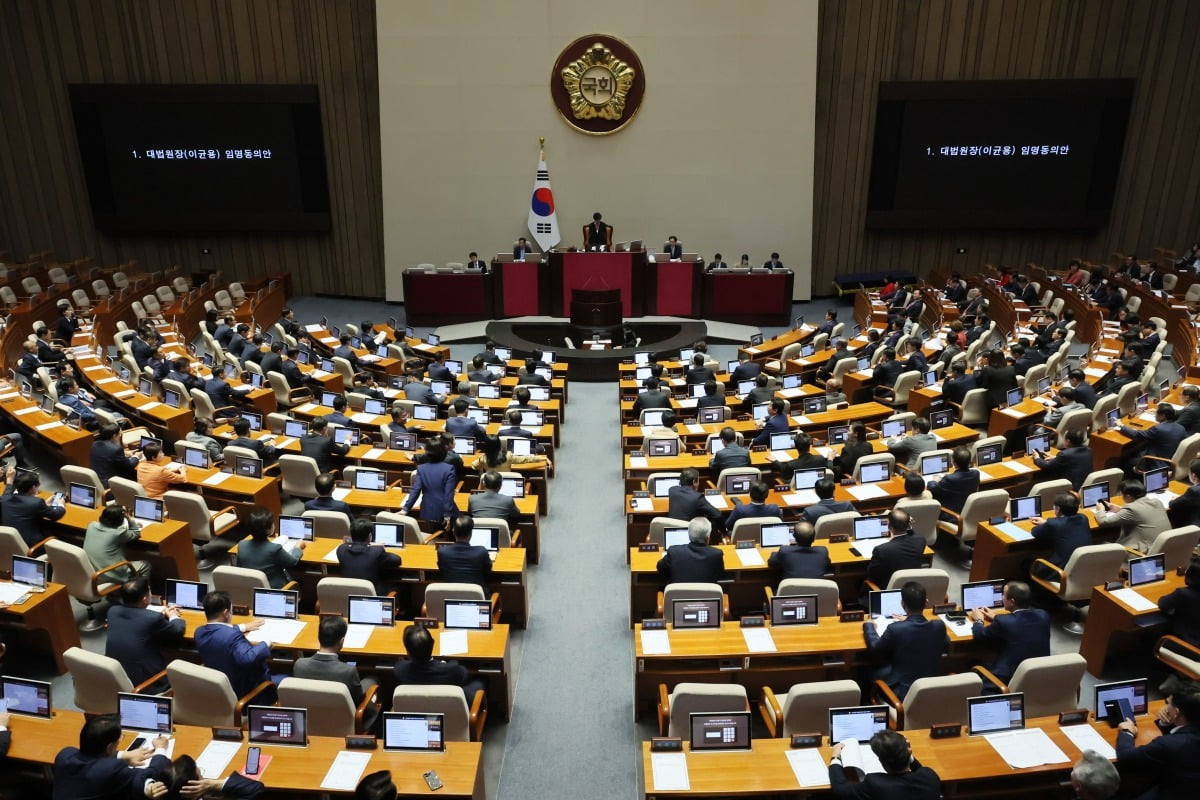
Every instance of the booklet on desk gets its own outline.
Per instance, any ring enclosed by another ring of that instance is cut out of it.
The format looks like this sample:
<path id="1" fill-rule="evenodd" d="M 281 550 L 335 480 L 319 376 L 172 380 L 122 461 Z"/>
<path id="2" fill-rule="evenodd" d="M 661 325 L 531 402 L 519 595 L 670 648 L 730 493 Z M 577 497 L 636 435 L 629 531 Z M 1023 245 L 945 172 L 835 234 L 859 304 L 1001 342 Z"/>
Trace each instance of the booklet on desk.
<path id="1" fill-rule="evenodd" d="M 843 748 L 841 752 L 842 765 L 845 770 L 854 770 L 858 773 L 860 780 L 863 775 L 872 773 L 881 774 L 886 772 L 873 750 L 854 739 L 848 739 L 843 742 Z"/>

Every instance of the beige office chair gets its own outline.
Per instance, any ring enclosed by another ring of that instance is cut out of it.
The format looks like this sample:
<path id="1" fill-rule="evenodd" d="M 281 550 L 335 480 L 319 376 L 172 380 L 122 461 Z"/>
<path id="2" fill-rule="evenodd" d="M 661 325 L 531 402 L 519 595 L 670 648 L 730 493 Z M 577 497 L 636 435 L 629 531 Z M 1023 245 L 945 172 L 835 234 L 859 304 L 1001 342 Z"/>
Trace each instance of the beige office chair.
<path id="1" fill-rule="evenodd" d="M 234 303 L 229 291 L 222 289 L 216 292 L 213 297 L 213 302 L 215 302 L 219 310 L 224 311 L 234 308 Z"/>
<path id="2" fill-rule="evenodd" d="M 760 532 L 763 525 L 776 524 L 783 524 L 784 520 L 780 517 L 774 516 L 767 516 L 763 517 L 745 518 L 736 521 L 730 533 L 730 540 L 734 542 L 747 541 L 758 542 L 760 538 Z"/>
<path id="3" fill-rule="evenodd" d="M 350 595 L 363 596 L 376 596 L 376 590 L 371 581 L 363 579 L 335 577 L 324 577 L 317 582 L 317 603 L 316 608 L 318 614 L 339 614 L 343 616 L 348 616 L 348 599 Z"/>
<path id="4" fill-rule="evenodd" d="M 425 544 L 440 535 L 436 533 L 426 533 L 422 532 L 416 519 L 398 512 L 380 511 L 375 518 L 375 522 L 385 522 L 400 525 L 403 530 L 403 541 L 405 545 L 415 544 L 413 545 Z"/>
<path id="5" fill-rule="evenodd" d="M 5 565 L 11 564 L 11 558 L 15 555 L 26 557 L 38 557 L 45 561 L 47 557 L 43 552 L 46 542 L 58 538 L 53 536 L 42 540 L 31 547 L 27 545 L 17 529 L 9 526 L 0 526 L 0 564 Z"/>
<path id="6" fill-rule="evenodd" d="M 155 295 L 159 303 L 168 306 L 176 301 L 176 297 L 171 287 L 164 285 L 156 288 Z"/>
<path id="7" fill-rule="evenodd" d="M 935 724 L 956 722 L 967 726 L 967 698 L 980 695 L 982 688 L 982 680 L 979 674 L 971 672 L 950 675 L 921 678 L 914 681 L 902 702 L 882 679 L 875 681 L 873 689 L 874 702 L 887 704 L 894 730 L 916 730 L 928 728 Z"/>
<path id="8" fill-rule="evenodd" d="M 224 591 L 230 594 L 232 605 L 252 607 L 254 589 L 271 589 L 270 582 L 262 570 L 224 565 L 213 568 L 212 577 L 213 591 Z M 296 588 L 296 581 L 288 582 L 283 588 L 288 589 Z"/>
<path id="9" fill-rule="evenodd" d="M 1028 658 L 1021 662 L 1007 686 L 983 666 L 972 668 L 998 689 L 999 693 L 1023 693 L 1026 718 L 1051 716 L 1063 711 L 1073 710 L 1078 707 L 1080 685 L 1086 670 L 1086 659 L 1078 653 L 1063 654 Z"/>
<path id="10" fill-rule="evenodd" d="M 422 610 L 422 615 L 435 618 L 442 622 L 445 618 L 445 600 L 480 600 L 491 599 L 493 622 L 498 622 L 500 617 L 500 598 L 498 593 L 492 593 L 490 598 L 486 597 L 483 589 L 476 584 L 445 582 L 433 582 L 426 586 Z"/>
<path id="11" fill-rule="evenodd" d="M 117 693 L 141 693 L 161 679 L 166 677 L 166 671 L 155 674 L 141 684 L 134 686 L 120 662 L 113 658 L 78 647 L 71 647 L 63 652 L 63 658 L 71 677 L 75 692 L 74 704 L 86 714 L 108 714 L 117 712 Z"/>
<path id="12" fill-rule="evenodd" d="M 717 477 L 716 482 L 712 484 L 712 488 L 720 489 L 723 493 L 728 478 L 735 476 L 745 476 L 749 477 L 754 481 L 759 481 L 762 477 L 761 472 L 758 468 L 752 467 L 732 467 L 721 470 Z"/>
<path id="13" fill-rule="evenodd" d="M 978 388 L 969 390 L 964 396 L 962 404 L 958 405 L 952 403 L 948 404 L 956 408 L 958 420 L 961 424 L 968 426 L 981 426 L 989 424 L 991 410 L 987 401 L 987 389 Z"/>
<path id="14" fill-rule="evenodd" d="M 106 490 L 96 472 L 88 467 L 71 464 L 65 464 L 60 469 L 60 477 L 64 485 L 71 483 L 76 483 L 95 488 L 97 500 L 102 500 L 106 495 Z"/>
<path id="15" fill-rule="evenodd" d="M 660 548 L 665 548 L 665 529 L 670 528 L 686 528 L 690 525 L 688 520 L 683 520 L 662 516 L 652 518 L 647 538 L 647 542 L 658 544 Z"/>
<path id="16" fill-rule="evenodd" d="M 109 488 L 115 501 L 127 509 L 134 509 L 135 497 L 147 497 L 143 488 L 137 481 L 115 476 L 109 480 Z"/>
<path id="17" fill-rule="evenodd" d="M 346 515 L 340 511 L 320 510 L 304 510 L 300 516 L 313 520 L 314 532 L 314 538 L 344 540 L 350 535 L 350 521 Z"/>
<path id="18" fill-rule="evenodd" d="M 1200 649 L 1186 641 L 1174 635 L 1164 635 L 1158 639 L 1154 647 L 1154 654 L 1157 659 L 1173 671 L 1192 681 L 1200 680 Z"/>
<path id="19" fill-rule="evenodd" d="M 660 618 L 664 617 L 664 613 L 669 614 L 676 600 L 699 600 L 720 599 L 722 603 L 722 615 L 725 620 L 730 619 L 729 600 L 719 584 L 702 582 L 677 582 L 668 584 L 663 591 L 658 593 L 657 614 Z"/>
<path id="20" fill-rule="evenodd" d="M 477 691 L 469 706 L 462 688 L 455 686 L 427 685 L 398 685 L 393 692 L 392 710 L 398 712 L 443 714 L 443 736 L 446 741 L 480 741 L 487 716 L 486 693 L 482 690 Z"/>
<path id="21" fill-rule="evenodd" d="M 1187 436 L 1178 446 L 1170 460 L 1152 456 L 1142 456 L 1141 460 L 1148 467 L 1157 468 L 1167 466 L 1174 467 L 1170 479 L 1186 483 L 1189 481 L 1189 465 L 1200 456 L 1200 433 Z"/>
<path id="22" fill-rule="evenodd" d="M 55 582 L 66 585 L 69 595 L 86 607 L 87 620 L 80 628 L 86 632 L 99 630 L 104 627 L 104 622 L 96 617 L 96 605 L 105 601 L 107 597 L 120 589 L 121 582 L 108 576 L 114 571 L 122 567 L 134 568 L 130 562 L 122 560 L 97 571 L 85 552 L 81 547 L 56 539 L 48 539 L 44 545 L 53 573 Z"/>
<path id="23" fill-rule="evenodd" d="M 873 394 L 873 400 L 898 408 L 906 408 L 911 392 L 918 387 L 921 377 L 921 373 L 915 370 L 911 370 L 901 373 L 897 378 L 894 387 L 875 387 Z"/>
<path id="24" fill-rule="evenodd" d="M 785 696 L 782 708 L 773 690 L 764 685 L 759 705 L 760 714 L 771 738 L 786 738 L 799 733 L 818 733 L 829 736 L 829 708 L 858 706 L 861 702 L 861 692 L 855 680 L 840 680 L 793 684 Z"/>
<path id="25" fill-rule="evenodd" d="M 1124 470 L 1117 468 L 1110 468 L 1092 472 L 1085 478 L 1081 485 L 1083 487 L 1099 483 L 1107 483 L 1110 497 L 1120 497 L 1119 485 L 1125 478 L 1125 474 Z"/>
<path id="26" fill-rule="evenodd" d="M 894 508 L 902 509 L 910 515 L 910 526 L 915 534 L 925 539 L 928 546 L 933 547 L 936 542 L 941 509 L 939 501 L 932 499 L 916 499 L 902 498 L 895 503 Z"/>
<path id="27" fill-rule="evenodd" d="M 315 482 L 320 473 L 315 459 L 300 455 L 284 454 L 279 456 L 278 463 L 280 470 L 281 490 L 285 495 L 310 499 L 316 497 Z"/>
<path id="28" fill-rule="evenodd" d="M 941 604 L 946 602 L 949 584 L 949 576 L 946 571 L 936 568 L 899 569 L 893 573 L 886 587 L 878 587 L 868 580 L 865 584 L 875 590 L 883 589 L 892 590 L 901 589 L 907 582 L 915 582 L 920 584 L 925 588 L 927 597 L 927 606 Z"/>
<path id="29" fill-rule="evenodd" d="M 740 685 L 680 682 L 669 694 L 666 684 L 659 684 L 658 720 L 660 736 L 685 737 L 690 736 L 690 714 L 695 713 L 716 713 L 750 710 L 745 687 Z"/>
<path id="30" fill-rule="evenodd" d="M 854 520 L 861 518 L 861 514 L 856 511 L 838 512 L 822 515 L 814 525 L 816 539 L 828 539 L 831 535 L 840 534 L 852 535 Z"/>
<path id="31" fill-rule="evenodd" d="M 1164 562 L 1166 571 L 1173 571 L 1187 566 L 1190 562 L 1197 546 L 1200 542 L 1200 526 L 1194 525 L 1190 525 L 1168 530 L 1158 534 L 1145 555 L 1165 554 Z"/>
<path id="32" fill-rule="evenodd" d="M 783 365 L 792 359 L 798 358 L 802 349 L 803 343 L 798 342 L 794 342 L 783 347 L 778 359 L 768 359 L 763 364 L 763 370 L 769 373 L 779 373 L 783 371 Z"/>
<path id="33" fill-rule="evenodd" d="M 938 526 L 940 531 L 956 538 L 964 544 L 970 544 L 974 542 L 980 524 L 993 517 L 1003 516 L 1007 511 L 1010 494 L 1004 490 L 985 490 L 975 494 L 968 498 L 960 515 L 946 509 L 942 511 L 952 517 L 951 521 L 939 521 Z"/>
<path id="34" fill-rule="evenodd" d="M 303 387 L 292 389 L 283 374 L 272 370 L 266 374 L 270 387 L 275 395 L 276 402 L 285 408 L 290 408 L 312 401 L 313 397 L 311 390 Z"/>
<path id="35" fill-rule="evenodd" d="M 783 579 L 775 590 L 768 586 L 764 587 L 766 603 L 769 609 L 772 598 L 776 596 L 782 597 L 808 595 L 817 595 L 817 617 L 837 616 L 841 611 L 840 598 L 840 591 L 836 582 L 831 579 L 792 579 Z"/>
<path id="36" fill-rule="evenodd" d="M 228 416 L 228 412 L 237 412 L 236 408 L 232 406 L 215 407 L 213 403 L 211 397 L 206 393 L 198 389 L 190 389 L 189 394 L 195 417 L 206 417 L 214 420 L 218 420 L 218 413 L 222 413 Z"/>
<path id="37" fill-rule="evenodd" d="M 1035 560 L 1035 570 L 1030 577 L 1033 581 L 1065 602 L 1081 609 L 1090 602 L 1092 588 L 1117 579 L 1129 556 L 1129 551 L 1115 542 L 1078 547 L 1072 554 L 1065 567 L 1061 568 L 1047 560 L 1039 558 Z M 1083 633 L 1080 621 L 1073 620 L 1064 626 L 1068 632 L 1076 634 Z M 1053 572 L 1053 578 L 1043 578 L 1036 570 L 1037 565 Z"/>
<path id="38" fill-rule="evenodd" d="M 207 667 L 176 658 L 168 664 L 166 670 L 174 698 L 173 717 L 176 724 L 206 727 L 240 727 L 246 706 L 254 702 L 265 692 L 273 688 L 271 680 L 263 681 L 242 698 L 235 696 L 226 673 Z"/>
<path id="39" fill-rule="evenodd" d="M 1063 415 L 1055 429 L 1057 436 L 1057 446 L 1061 449 L 1067 446 L 1066 435 L 1072 430 L 1081 430 L 1084 435 L 1084 441 L 1086 445 L 1088 434 L 1091 430 L 1093 422 L 1093 411 L 1084 407 L 1067 412 Z"/>
<path id="40" fill-rule="evenodd" d="M 239 522 L 236 509 L 232 506 L 227 506 L 217 511 L 211 511 L 202 496 L 195 494 L 170 489 L 162 495 L 167 516 L 171 519 L 185 522 L 189 528 L 189 532 L 193 542 L 199 545 L 207 545 L 213 538 L 221 537 L 238 526 Z"/>
<path id="41" fill-rule="evenodd" d="M 346 684 L 329 680 L 286 677 L 278 685 L 279 705 L 284 707 L 303 708 L 308 710 L 308 733 L 314 736 L 344 737 L 364 732 L 363 720 L 369 707 L 373 702 L 378 686 L 373 684 L 365 690 L 363 699 L 356 708 Z"/>
<path id="42" fill-rule="evenodd" d="M 1041 507 L 1044 512 L 1050 511 L 1053 507 L 1055 498 L 1061 493 L 1072 493 L 1073 487 L 1068 479 L 1054 479 L 1054 480 L 1038 482 L 1033 485 L 1028 492 L 1028 496 L 1038 496 L 1041 500 Z"/>
<path id="43" fill-rule="evenodd" d="M 110 278 L 113 286 L 118 289 L 122 290 L 130 288 L 131 283 L 124 271 L 117 271 L 112 274 Z"/>

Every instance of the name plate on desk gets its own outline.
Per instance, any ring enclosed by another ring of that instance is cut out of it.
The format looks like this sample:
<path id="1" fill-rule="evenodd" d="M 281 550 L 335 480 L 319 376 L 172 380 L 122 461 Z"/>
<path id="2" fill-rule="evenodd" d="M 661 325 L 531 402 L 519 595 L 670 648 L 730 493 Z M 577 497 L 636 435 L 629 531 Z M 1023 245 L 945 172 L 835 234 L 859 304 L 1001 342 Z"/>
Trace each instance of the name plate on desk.
<path id="1" fill-rule="evenodd" d="M 378 745 L 376 737 L 367 735 L 345 736 L 345 746 L 347 749 L 368 750 L 376 750 Z"/>
<path id="2" fill-rule="evenodd" d="M 791 738 L 790 745 L 792 749 L 812 748 L 821 746 L 822 736 L 820 733 L 804 733 L 802 734 L 794 734 Z"/>
<path id="3" fill-rule="evenodd" d="M 1088 709 L 1078 709 L 1070 711 L 1063 711 L 1058 714 L 1058 722 L 1060 726 L 1082 724 L 1088 721 L 1090 713 Z"/>
<path id="4" fill-rule="evenodd" d="M 930 727 L 930 735 L 931 739 L 938 739 L 955 738 L 961 736 L 962 726 L 960 723 L 947 723 L 943 724 L 935 724 Z"/>
<path id="5" fill-rule="evenodd" d="M 440 626 L 437 618 L 429 617 L 414 617 L 413 624 L 422 627 L 429 629 L 436 629 Z"/>
<path id="6" fill-rule="evenodd" d="M 836 534 L 830 534 L 829 539 L 830 543 L 843 543 L 849 541 L 849 534 L 843 533 Z"/>
<path id="7" fill-rule="evenodd" d="M 217 740 L 242 741 L 243 735 L 241 729 L 237 728 L 215 727 L 212 730 L 212 738 Z"/>
<path id="8" fill-rule="evenodd" d="M 865 612 L 862 610 L 852 610 L 848 611 L 842 611 L 839 615 L 839 621 L 844 623 L 849 622 L 862 622 L 865 617 Z"/>
<path id="9" fill-rule="evenodd" d="M 750 540 L 740 540 L 735 543 L 735 548 L 738 550 L 748 549 L 752 549 L 757 546 L 757 542 Z"/>
<path id="10" fill-rule="evenodd" d="M 658 543 L 648 542 L 639 543 L 638 548 L 638 552 L 657 552 L 660 550 Z"/>
<path id="11" fill-rule="evenodd" d="M 682 752 L 682 741 L 681 737 L 652 737 L 651 742 L 651 752 Z"/>
<path id="12" fill-rule="evenodd" d="M 666 623 L 665 619 L 646 619 L 642 621 L 642 630 L 666 630 Z"/>
<path id="13" fill-rule="evenodd" d="M 764 627 L 765 623 L 765 615 L 743 615 L 740 620 L 740 627 L 745 628 Z"/>

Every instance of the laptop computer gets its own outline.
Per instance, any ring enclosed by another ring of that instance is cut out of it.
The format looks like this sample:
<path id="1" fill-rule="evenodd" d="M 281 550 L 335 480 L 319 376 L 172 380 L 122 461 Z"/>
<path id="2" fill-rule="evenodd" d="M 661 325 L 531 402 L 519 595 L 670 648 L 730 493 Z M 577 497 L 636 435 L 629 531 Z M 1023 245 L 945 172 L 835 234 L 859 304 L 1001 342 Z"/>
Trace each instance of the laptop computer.
<path id="1" fill-rule="evenodd" d="M 307 746 L 307 709 L 272 706 L 259 706 L 251 705 L 246 707 L 249 731 L 248 742 L 253 745 L 268 744 L 273 745 Z"/>
<path id="2" fill-rule="evenodd" d="M 975 736 L 1023 729 L 1025 725 L 1024 694 L 1020 693 L 1005 694 L 971 697 L 967 699 L 968 721 L 968 735 Z"/>
<path id="3" fill-rule="evenodd" d="M 176 606 L 183 609 L 203 611 L 203 600 L 208 591 L 208 587 L 205 583 L 189 581 L 178 579 L 167 579 L 165 583 L 164 601 L 167 606 Z"/>
<path id="4" fill-rule="evenodd" d="M 447 599 L 444 602 L 444 626 L 449 629 L 490 630 L 492 626 L 492 610 L 490 601 Z"/>
<path id="5" fill-rule="evenodd" d="M 1164 580 L 1166 575 L 1165 554 L 1158 554 L 1145 556 L 1129 559 L 1128 565 L 1129 585 L 1132 588 Z"/>
<path id="6" fill-rule="evenodd" d="M 690 733 L 690 748 L 693 753 L 707 751 L 735 751 L 750 750 L 752 741 L 752 722 L 751 711 L 736 712 L 704 713 L 693 712 L 689 715 Z"/>
<path id="7" fill-rule="evenodd" d="M 871 705 L 869 706 L 835 707 L 829 709 L 829 720 L 830 742 L 836 744 L 844 741 L 853 740 L 863 743 L 868 742 L 874 734 L 886 730 L 888 723 L 888 707 L 884 705 Z"/>
<path id="8" fill-rule="evenodd" d="M 372 526 L 371 539 L 372 542 L 386 547 L 396 547 L 400 548 L 404 547 L 404 530 L 399 524 L 383 522 L 374 522 Z"/>
<path id="9" fill-rule="evenodd" d="M 354 485 L 354 489 L 366 491 L 385 491 L 387 488 L 387 475 L 384 471 L 365 469 L 361 469 L 355 470 Z"/>
<path id="10" fill-rule="evenodd" d="M 1108 501 L 1110 498 L 1109 486 L 1107 482 L 1085 485 L 1081 489 L 1081 507 L 1084 508 L 1092 507 L 1101 501 Z"/>
<path id="11" fill-rule="evenodd" d="M 1013 522 L 1024 520 L 1041 515 L 1041 498 L 1038 494 L 1029 496 L 1012 498 L 1010 502 L 1010 517 Z"/>
<path id="12" fill-rule="evenodd" d="M 143 523 L 153 523 L 162 522 L 164 515 L 164 500 L 146 497 L 134 496 L 134 506 L 132 514 L 133 518 Z"/>
<path id="13" fill-rule="evenodd" d="M 390 751 L 442 752 L 445 748 L 444 739 L 444 714 L 436 713 L 385 712 L 382 716 L 383 749 Z"/>
<path id="14" fill-rule="evenodd" d="M 679 629 L 720 628 L 722 619 L 722 601 L 719 597 L 708 599 L 675 599 L 672 604 L 672 628 Z"/>
<path id="15" fill-rule="evenodd" d="M 814 624 L 818 622 L 818 595 L 801 595 L 799 596 L 773 596 L 771 600 L 771 622 L 773 626 L 800 624 Z"/>
<path id="16" fill-rule="evenodd" d="M 395 598 L 384 596 L 351 595 L 347 596 L 347 615 L 348 623 L 353 624 L 392 627 L 395 621 Z"/>
<path id="17" fill-rule="evenodd" d="M 96 508 L 97 492 L 95 487 L 91 485 L 81 484 L 72 482 L 68 484 L 68 491 L 66 495 L 66 499 L 68 503 L 90 509 Z"/>
<path id="18" fill-rule="evenodd" d="M 0 677 L 0 693 L 9 713 L 48 719 L 52 717 L 51 684 L 47 682 L 5 675 Z"/>
<path id="19" fill-rule="evenodd" d="M 255 588 L 252 597 L 252 616 L 276 619 L 298 619 L 298 591 Z"/>
<path id="20" fill-rule="evenodd" d="M 760 526 L 759 533 L 759 543 L 761 548 L 773 548 L 791 544 L 793 533 L 792 525 L 785 523 L 768 523 Z"/>
<path id="21" fill-rule="evenodd" d="M 39 592 L 45 590 L 47 583 L 47 570 L 48 562 L 33 558 L 13 554 L 11 565 L 11 579 L 13 583 L 21 584 Z"/>
<path id="22" fill-rule="evenodd" d="M 961 603 L 960 608 L 967 610 L 978 608 L 988 608 L 997 609 L 1003 607 L 1003 590 L 1005 582 L 1003 579 L 980 581 L 963 583 L 961 589 Z"/>
<path id="23" fill-rule="evenodd" d="M 294 541 L 313 541 L 314 535 L 314 519 L 301 516 L 292 516 L 280 515 L 278 519 L 277 529 L 280 536 Z"/>

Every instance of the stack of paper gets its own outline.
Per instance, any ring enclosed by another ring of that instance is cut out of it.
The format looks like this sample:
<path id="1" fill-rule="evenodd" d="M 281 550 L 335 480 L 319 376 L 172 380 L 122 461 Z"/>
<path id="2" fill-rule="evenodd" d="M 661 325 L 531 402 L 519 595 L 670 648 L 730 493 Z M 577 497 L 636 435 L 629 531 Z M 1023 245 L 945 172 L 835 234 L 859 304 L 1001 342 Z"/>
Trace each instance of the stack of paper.
<path id="1" fill-rule="evenodd" d="M 863 484 L 845 487 L 847 492 L 859 501 L 883 497 L 888 494 L 883 488 L 876 484 Z"/>
<path id="2" fill-rule="evenodd" d="M 371 759 L 371 753 L 362 751 L 347 751 L 343 750 L 338 753 L 320 784 L 320 788 L 334 791 L 353 792 Z"/>
<path id="3" fill-rule="evenodd" d="M 686 757 L 685 753 L 651 753 L 651 761 L 653 790 L 658 791 L 684 791 L 691 790 Z"/>
<path id="4" fill-rule="evenodd" d="M 643 629 L 641 632 L 641 639 L 642 651 L 644 655 L 664 655 L 672 653 L 667 630 L 647 630 Z"/>
<path id="5" fill-rule="evenodd" d="M 438 648 L 440 656 L 449 656 L 466 654 L 469 650 L 468 643 L 468 636 L 466 630 L 453 630 L 443 629 L 438 637 Z"/>
<path id="6" fill-rule="evenodd" d="M 247 639 L 252 642 L 265 642 L 283 645 L 291 644 L 303 629 L 306 623 L 300 620 L 276 619 L 265 620 L 262 627 L 247 634 Z"/>
<path id="7" fill-rule="evenodd" d="M 736 549 L 735 551 L 742 566 L 761 566 L 765 564 L 760 552 L 755 548 Z"/>
<path id="8" fill-rule="evenodd" d="M 773 640 L 770 629 L 765 628 L 743 628 L 742 632 L 748 651 L 754 653 L 777 652 L 777 647 Z"/>
<path id="9" fill-rule="evenodd" d="M 1007 522 L 996 525 L 996 529 L 1008 536 L 1015 541 L 1023 541 L 1033 539 L 1032 533 L 1011 522 Z"/>
<path id="10" fill-rule="evenodd" d="M 1135 590 L 1130 588 L 1123 588 L 1112 591 L 1111 594 L 1122 603 L 1139 612 L 1157 610 L 1158 606 L 1154 601 L 1149 600 Z"/>
<path id="11" fill-rule="evenodd" d="M 1069 763 L 1071 761 L 1041 728 L 1030 728 L 1021 730 L 985 735 L 986 739 L 1010 767 L 1020 769 L 1052 764 Z"/>
<path id="12" fill-rule="evenodd" d="M 224 776 L 230 762 L 240 749 L 241 741 L 211 740 L 196 760 L 196 764 L 203 778 L 218 779 Z"/>
<path id="13" fill-rule="evenodd" d="M 1103 737 L 1095 728 L 1088 724 L 1080 724 L 1060 727 L 1060 731 L 1082 752 L 1086 750 L 1093 750 L 1105 758 L 1112 759 L 1116 757 L 1115 749 Z"/>
<path id="14" fill-rule="evenodd" d="M 800 786 L 805 788 L 812 787 L 826 786 L 830 784 L 827 766 L 822 758 L 820 750 L 816 748 L 804 748 L 806 749 L 789 750 L 784 753 Z"/>

